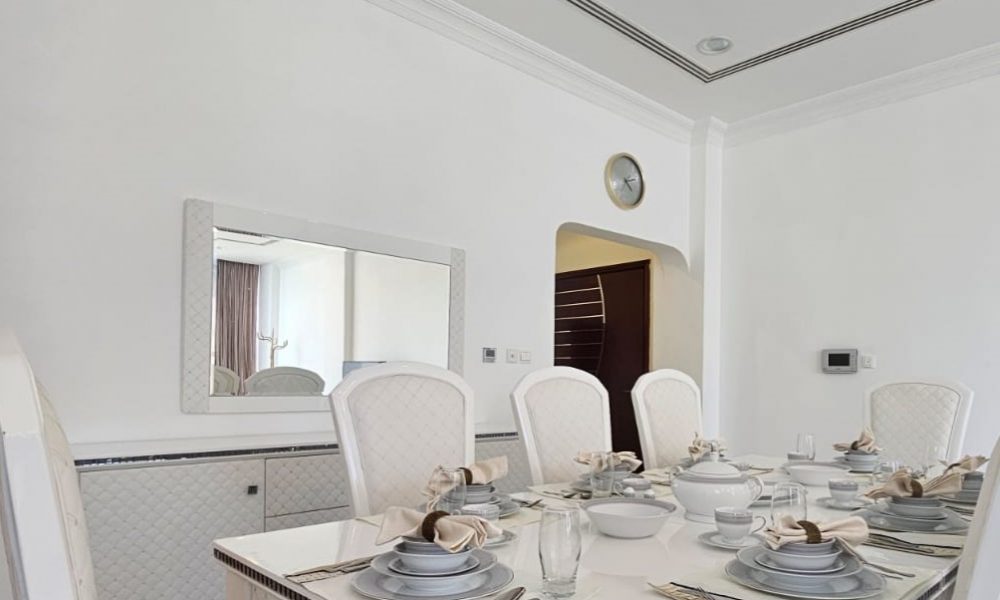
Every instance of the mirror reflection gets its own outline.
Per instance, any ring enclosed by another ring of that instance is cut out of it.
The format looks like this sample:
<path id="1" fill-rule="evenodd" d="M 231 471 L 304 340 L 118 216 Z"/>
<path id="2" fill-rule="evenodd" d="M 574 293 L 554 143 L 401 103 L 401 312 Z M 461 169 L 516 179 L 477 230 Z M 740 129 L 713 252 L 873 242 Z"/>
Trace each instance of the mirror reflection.
<path id="1" fill-rule="evenodd" d="M 450 269 L 448 265 L 264 235 L 214 228 L 212 359 L 212 395 L 294 396 L 327 394 L 350 370 L 386 361 L 416 361 L 447 367 L 449 323 Z"/>

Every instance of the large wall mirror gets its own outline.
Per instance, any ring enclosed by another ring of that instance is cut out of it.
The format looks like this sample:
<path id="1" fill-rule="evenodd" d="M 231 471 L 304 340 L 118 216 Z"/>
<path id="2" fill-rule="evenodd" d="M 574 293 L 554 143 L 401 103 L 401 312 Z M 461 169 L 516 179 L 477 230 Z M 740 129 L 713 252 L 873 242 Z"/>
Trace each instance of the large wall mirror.
<path id="1" fill-rule="evenodd" d="M 188 200 L 185 206 L 183 411 L 204 413 L 328 411 L 326 396 L 346 374 L 357 368 L 388 361 L 418 361 L 461 372 L 464 287 L 464 253 L 457 249 L 196 200 Z"/>

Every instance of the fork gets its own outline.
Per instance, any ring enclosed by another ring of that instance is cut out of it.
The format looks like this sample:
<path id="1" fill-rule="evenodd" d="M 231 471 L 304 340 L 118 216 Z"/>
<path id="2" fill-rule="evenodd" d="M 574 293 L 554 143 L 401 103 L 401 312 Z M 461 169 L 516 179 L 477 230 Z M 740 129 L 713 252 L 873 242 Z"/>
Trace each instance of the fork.
<path id="1" fill-rule="evenodd" d="M 897 570 L 880 564 L 870 562 L 848 544 L 842 540 L 838 540 L 841 548 L 860 562 L 865 565 L 878 570 L 886 574 L 910 578 L 915 577 L 915 574 Z"/>
<path id="2" fill-rule="evenodd" d="M 377 555 L 373 555 L 312 568 L 288 574 L 285 578 L 297 583 L 302 583 L 329 578 L 362 570 L 368 567 L 372 561 Z"/>

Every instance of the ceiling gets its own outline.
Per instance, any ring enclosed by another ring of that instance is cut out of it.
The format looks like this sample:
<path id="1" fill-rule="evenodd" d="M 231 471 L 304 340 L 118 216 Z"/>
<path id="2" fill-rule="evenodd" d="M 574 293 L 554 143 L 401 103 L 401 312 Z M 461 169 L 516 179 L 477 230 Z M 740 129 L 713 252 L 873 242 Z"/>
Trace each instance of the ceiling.
<path id="1" fill-rule="evenodd" d="M 262 265 L 305 261 L 322 256 L 345 252 L 344 248 L 254 234 L 245 234 L 215 229 L 214 236 L 214 255 L 216 259 Z"/>
<path id="2" fill-rule="evenodd" d="M 503 0 L 456 0 L 492 20 L 692 119 L 714 116 L 730 123 L 1000 42 L 1000 2 L 993 0 Z M 732 49 L 723 54 L 707 56 L 696 49 L 697 41 L 710 36 L 725 36 L 733 41 Z"/>

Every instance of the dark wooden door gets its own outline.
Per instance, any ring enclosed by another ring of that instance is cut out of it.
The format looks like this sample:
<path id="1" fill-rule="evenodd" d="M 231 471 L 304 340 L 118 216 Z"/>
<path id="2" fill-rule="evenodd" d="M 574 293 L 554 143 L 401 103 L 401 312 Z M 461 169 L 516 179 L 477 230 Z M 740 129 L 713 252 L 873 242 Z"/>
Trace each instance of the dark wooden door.
<path id="1" fill-rule="evenodd" d="M 574 367 L 595 374 L 609 392 L 613 445 L 615 450 L 631 450 L 641 453 L 630 391 L 637 378 L 649 370 L 649 329 L 650 313 L 649 260 L 556 274 L 555 287 L 555 364 Z"/>

